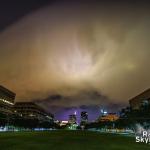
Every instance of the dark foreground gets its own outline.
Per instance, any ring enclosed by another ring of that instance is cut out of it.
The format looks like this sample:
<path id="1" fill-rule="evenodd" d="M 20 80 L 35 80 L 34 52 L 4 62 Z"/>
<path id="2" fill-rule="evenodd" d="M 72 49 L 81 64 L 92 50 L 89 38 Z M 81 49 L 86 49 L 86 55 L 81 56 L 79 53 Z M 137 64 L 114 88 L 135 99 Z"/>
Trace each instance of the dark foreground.
<path id="1" fill-rule="evenodd" d="M 95 132 L 81 131 L 46 131 L 42 132 L 43 131 L 39 132 L 10 132 L 0 133 L 0 149 L 5 150 L 146 150 L 150 149 L 150 145 L 147 144 L 135 143 L 135 138 L 131 137 L 109 134 L 103 134 Z"/>

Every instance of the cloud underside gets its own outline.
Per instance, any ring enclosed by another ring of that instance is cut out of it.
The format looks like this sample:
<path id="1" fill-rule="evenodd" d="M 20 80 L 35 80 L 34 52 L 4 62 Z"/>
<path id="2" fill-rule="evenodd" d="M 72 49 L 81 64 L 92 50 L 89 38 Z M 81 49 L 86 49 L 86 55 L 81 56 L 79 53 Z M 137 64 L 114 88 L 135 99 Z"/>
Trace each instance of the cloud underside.
<path id="1" fill-rule="evenodd" d="M 0 82 L 17 93 L 17 101 L 22 101 L 26 100 L 31 101 L 37 99 L 43 100 L 50 96 L 59 94 L 64 97 L 57 102 L 55 100 L 53 105 L 59 106 L 63 106 L 98 105 L 105 102 L 112 103 L 126 103 L 129 98 L 144 90 L 150 86 L 150 74 L 149 67 L 150 63 L 149 59 L 150 53 L 150 44 L 149 46 L 150 32 L 149 28 L 150 24 L 149 15 L 149 10 L 139 6 L 135 8 L 122 6 L 107 6 L 107 10 L 103 5 L 97 5 L 93 3 L 92 5 L 63 5 L 59 4 L 42 9 L 25 17 L 15 24 L 9 27 L 4 31 L 0 33 Z M 95 94 L 95 91 L 104 96 L 90 96 Z"/>

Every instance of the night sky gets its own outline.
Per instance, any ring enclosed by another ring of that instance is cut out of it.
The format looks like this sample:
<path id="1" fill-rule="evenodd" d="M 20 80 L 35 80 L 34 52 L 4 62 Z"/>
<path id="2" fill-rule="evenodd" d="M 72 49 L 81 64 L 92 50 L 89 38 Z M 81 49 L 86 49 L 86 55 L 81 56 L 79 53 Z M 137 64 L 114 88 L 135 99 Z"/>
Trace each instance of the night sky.
<path id="1" fill-rule="evenodd" d="M 130 98 L 149 88 L 150 82 L 150 72 L 149 68 L 150 64 L 149 58 L 150 54 L 150 4 L 146 1 L 104 1 L 71 1 L 45 0 L 15 1 L 10 1 L 0 2 L 0 84 L 17 93 L 16 101 L 35 101 L 40 105 L 50 112 L 54 113 L 56 119 L 67 119 L 68 115 L 76 111 L 79 118 L 80 111 L 84 110 L 88 112 L 90 120 L 94 120 L 99 114 L 101 108 L 105 108 L 110 112 L 115 112 L 127 105 Z"/>

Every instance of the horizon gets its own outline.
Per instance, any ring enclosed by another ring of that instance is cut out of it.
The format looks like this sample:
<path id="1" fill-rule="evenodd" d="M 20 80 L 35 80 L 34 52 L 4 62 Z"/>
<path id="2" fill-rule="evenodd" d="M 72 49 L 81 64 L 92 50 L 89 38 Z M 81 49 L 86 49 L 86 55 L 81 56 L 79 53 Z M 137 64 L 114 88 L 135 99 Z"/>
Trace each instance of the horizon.
<path id="1" fill-rule="evenodd" d="M 35 101 L 46 110 L 54 114 L 59 118 L 64 118 L 75 110 L 81 111 L 85 110 L 91 114 L 93 111 L 95 115 L 90 115 L 90 120 L 96 118 L 99 113 L 99 108 L 104 107 L 110 112 L 118 112 L 121 108 L 129 105 L 129 99 L 149 88 L 150 82 L 150 72 L 147 67 L 150 65 L 149 58 L 150 53 L 149 48 L 150 31 L 149 28 L 150 22 L 149 17 L 150 11 L 149 6 L 149 2 L 141 1 L 132 2 L 130 1 L 123 2 L 117 1 L 84 1 L 80 0 L 75 2 L 47 0 L 44 2 L 40 0 L 38 1 L 34 0 L 30 2 L 23 1 L 19 2 L 16 1 L 8 3 L 3 1 L 0 6 L 0 69 L 0 84 L 17 93 L 15 102 L 24 101 Z"/>

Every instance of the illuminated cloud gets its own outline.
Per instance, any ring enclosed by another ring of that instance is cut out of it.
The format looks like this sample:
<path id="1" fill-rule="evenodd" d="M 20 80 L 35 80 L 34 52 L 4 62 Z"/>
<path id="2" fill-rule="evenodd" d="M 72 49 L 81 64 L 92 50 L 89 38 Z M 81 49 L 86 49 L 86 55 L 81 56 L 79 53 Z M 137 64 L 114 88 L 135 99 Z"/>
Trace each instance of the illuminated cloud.
<path id="1" fill-rule="evenodd" d="M 17 101 L 24 100 L 45 99 L 51 95 L 59 94 L 64 97 L 72 97 L 67 101 L 62 99 L 54 105 L 61 106 L 65 106 L 70 104 L 70 106 L 91 105 L 99 105 L 102 101 L 118 103 L 126 103 L 129 98 L 149 87 L 150 83 L 150 72 L 148 68 L 150 64 L 149 58 L 150 54 L 150 48 L 149 43 L 150 35 L 149 24 L 150 26 L 149 13 L 149 9 L 139 5 L 137 7 L 125 5 L 107 5 L 105 6 L 100 3 L 74 4 L 70 3 L 66 5 L 57 2 L 56 4 L 42 9 L 25 17 L 21 20 L 9 27 L 4 31 L 0 33 L 0 48 L 1 52 L 0 59 L 0 70 L 1 84 L 13 90 L 17 93 Z M 90 93 L 95 91 L 107 96 L 107 100 L 100 97 L 90 97 L 85 97 L 84 93 Z"/>

